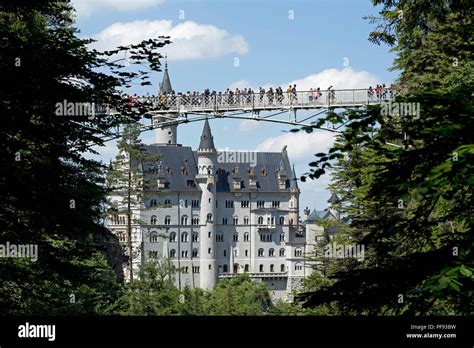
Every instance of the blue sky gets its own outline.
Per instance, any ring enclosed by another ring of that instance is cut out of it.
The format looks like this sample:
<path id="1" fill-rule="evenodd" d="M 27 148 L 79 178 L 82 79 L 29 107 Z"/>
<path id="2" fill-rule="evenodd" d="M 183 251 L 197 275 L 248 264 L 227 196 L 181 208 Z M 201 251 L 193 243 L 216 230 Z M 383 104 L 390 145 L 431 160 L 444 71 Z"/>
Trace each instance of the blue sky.
<path id="1" fill-rule="evenodd" d="M 171 35 L 172 44 L 167 48 L 169 71 L 173 88 L 177 91 L 200 90 L 207 88 L 218 91 L 237 86 L 283 85 L 294 82 L 303 89 L 308 86 L 319 86 L 325 89 L 332 83 L 337 88 L 360 88 L 380 82 L 389 84 L 397 77 L 397 73 L 388 71 L 394 57 L 387 46 L 377 46 L 366 40 L 373 26 L 363 16 L 378 13 L 369 0 L 303 0 L 299 1 L 203 0 L 188 1 L 180 0 L 74 0 L 73 4 L 78 10 L 77 25 L 81 36 L 98 38 L 97 48 L 108 49 L 116 45 L 149 38 L 151 34 Z M 222 148 L 279 151 L 283 145 L 288 145 L 290 160 L 295 163 L 297 174 L 304 173 L 315 152 L 325 151 L 331 144 L 332 136 L 323 130 L 311 135 L 284 133 L 293 127 L 278 124 L 221 120 L 210 121 L 216 146 Z M 322 180 L 300 185 L 302 193 L 300 206 L 321 209 L 325 208 L 328 195 L 326 188 L 329 179 L 326 175 Z M 184 145 L 197 147 L 203 123 L 194 123 L 178 127 L 178 141 Z M 129 93 L 156 93 L 162 74 L 153 74 L 153 87 L 133 87 Z M 115 143 L 109 143 L 107 147 L 100 149 L 102 159 L 106 161 L 114 154 Z M 143 133 L 143 142 L 152 144 L 152 133 Z M 236 57 L 239 63 L 235 66 Z"/>

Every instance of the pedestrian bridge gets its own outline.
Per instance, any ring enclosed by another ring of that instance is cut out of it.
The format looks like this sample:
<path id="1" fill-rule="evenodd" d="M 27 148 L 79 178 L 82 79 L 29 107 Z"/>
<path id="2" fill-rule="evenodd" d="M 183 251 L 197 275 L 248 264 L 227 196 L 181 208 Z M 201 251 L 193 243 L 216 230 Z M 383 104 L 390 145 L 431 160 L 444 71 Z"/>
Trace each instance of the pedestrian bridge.
<path id="1" fill-rule="evenodd" d="M 395 96 L 394 90 L 386 88 L 380 91 L 365 89 L 351 89 L 316 91 L 300 91 L 295 94 L 285 92 L 279 95 L 272 93 L 258 93 L 240 94 L 178 95 L 164 95 L 147 100 L 153 104 L 153 114 L 176 114 L 199 113 L 221 114 L 238 111 L 245 112 L 275 111 L 284 110 L 302 110 L 336 108 L 351 108 L 377 104 L 386 101 L 392 100 Z"/>

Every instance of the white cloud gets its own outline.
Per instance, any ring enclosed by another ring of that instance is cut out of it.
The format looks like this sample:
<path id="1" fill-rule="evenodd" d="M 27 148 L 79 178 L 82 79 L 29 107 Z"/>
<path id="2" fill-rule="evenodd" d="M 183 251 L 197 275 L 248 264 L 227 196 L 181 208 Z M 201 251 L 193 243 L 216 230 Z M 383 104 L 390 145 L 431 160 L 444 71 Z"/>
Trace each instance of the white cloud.
<path id="1" fill-rule="evenodd" d="M 246 80 L 240 80 L 233 83 L 229 86 L 229 89 L 234 90 L 237 88 L 241 89 L 250 88 L 252 87 L 250 82 Z"/>
<path id="2" fill-rule="evenodd" d="M 275 137 L 268 138 L 257 146 L 257 151 L 279 152 L 286 144 L 289 158 L 294 162 L 307 164 L 314 160 L 314 155 L 315 153 L 327 151 L 332 145 L 335 139 L 335 134 L 325 131 L 315 131 L 311 133 L 307 133 L 302 131 L 302 132 L 293 133 L 291 132 Z"/>
<path id="3" fill-rule="evenodd" d="M 253 120 L 241 120 L 238 127 L 239 131 L 248 132 L 257 130 L 260 126 L 261 122 L 260 122 Z"/>
<path id="4" fill-rule="evenodd" d="M 73 5 L 76 11 L 78 17 L 88 17 L 95 13 L 99 13 L 103 11 L 126 11 L 141 10 L 147 8 L 155 7 L 163 3 L 165 0 L 73 0 Z"/>
<path id="5" fill-rule="evenodd" d="M 190 21 L 183 22 L 173 26 L 172 20 L 157 20 L 153 21 L 145 20 L 140 20 L 136 21 L 123 23 L 115 23 L 109 26 L 93 37 L 93 38 L 99 41 L 93 44 L 93 47 L 102 50 L 114 49 L 118 46 L 138 43 L 145 39 L 154 38 L 158 36 L 169 36 L 172 43 L 162 48 L 160 52 L 168 55 L 168 60 L 191 60 L 218 57 L 233 53 L 242 55 L 248 53 L 248 45 L 244 37 L 240 35 L 232 35 L 225 30 L 212 25 L 201 24 Z"/>

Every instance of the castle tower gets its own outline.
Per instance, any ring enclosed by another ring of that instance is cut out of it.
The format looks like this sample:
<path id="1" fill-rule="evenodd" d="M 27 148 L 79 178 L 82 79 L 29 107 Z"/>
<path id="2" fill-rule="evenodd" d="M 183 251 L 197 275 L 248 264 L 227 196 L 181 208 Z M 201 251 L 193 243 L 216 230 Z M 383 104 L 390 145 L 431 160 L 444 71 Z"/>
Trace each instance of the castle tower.
<path id="1" fill-rule="evenodd" d="M 297 229 L 298 228 L 299 222 L 299 197 L 300 191 L 298 187 L 296 174 L 295 173 L 294 165 L 293 164 L 290 180 L 290 198 L 289 217 L 290 221 L 293 221 L 293 227 L 294 225 Z"/>
<path id="2" fill-rule="evenodd" d="M 200 248 L 201 252 L 200 267 L 200 287 L 209 290 L 213 288 L 217 281 L 218 272 L 216 262 L 215 226 L 216 216 L 216 179 L 215 171 L 217 160 L 217 152 L 215 148 L 208 120 L 206 118 L 197 152 L 198 156 L 198 174 L 196 178 L 201 190 L 201 204 L 200 219 L 201 223 L 200 234 Z"/>
<path id="3" fill-rule="evenodd" d="M 340 198 L 336 195 L 338 194 L 333 193 L 327 202 L 328 202 L 328 204 L 329 212 L 336 217 L 337 220 L 340 220 Z"/>
<path id="4" fill-rule="evenodd" d="M 155 128 L 155 144 L 166 145 L 177 145 L 177 125 L 167 125 L 160 128 Z M 169 76 L 167 62 L 165 64 L 165 69 L 162 82 L 160 85 L 158 96 L 160 102 L 172 98 L 172 94 L 173 90 L 171 84 Z M 153 116 L 152 121 L 154 125 L 168 122 L 176 118 L 179 115 L 170 113 L 170 114 L 157 115 Z"/>

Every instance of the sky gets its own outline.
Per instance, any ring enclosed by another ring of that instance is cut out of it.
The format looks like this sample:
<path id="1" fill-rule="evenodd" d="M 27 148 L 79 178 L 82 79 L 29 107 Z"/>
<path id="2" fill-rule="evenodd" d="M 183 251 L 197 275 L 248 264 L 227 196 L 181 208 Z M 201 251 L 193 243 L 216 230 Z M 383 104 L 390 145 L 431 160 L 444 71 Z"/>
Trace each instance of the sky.
<path id="1" fill-rule="evenodd" d="M 285 86 L 296 83 L 298 90 L 308 90 L 311 86 L 325 89 L 332 84 L 335 89 L 367 88 L 381 82 L 390 85 L 398 76 L 397 71 L 388 71 L 395 57 L 385 45 L 377 46 L 366 39 L 375 26 L 362 18 L 367 15 L 376 15 L 379 9 L 372 7 L 371 0 L 155 0 L 72 0 L 76 12 L 76 25 L 80 31 L 80 37 L 97 39 L 92 46 L 98 49 L 111 49 L 161 35 L 171 36 L 172 43 L 160 51 L 167 54 L 169 73 L 173 89 L 177 92 L 211 90 L 222 91 L 229 87 Z M 279 151 L 286 145 L 290 160 L 294 165 L 298 176 L 309 171 L 308 163 L 312 161 L 315 153 L 328 151 L 334 139 L 333 134 L 322 130 L 309 134 L 288 132 L 294 126 L 244 120 L 217 119 L 209 121 L 217 149 Z M 301 190 L 300 207 L 321 210 L 327 207 L 329 175 L 325 175 L 318 180 L 299 184 Z M 195 122 L 178 126 L 178 143 L 197 148 L 203 123 Z M 156 94 L 162 73 L 152 73 L 153 86 L 133 86 L 126 92 L 141 94 L 148 92 Z M 95 148 L 101 155 L 92 157 L 108 162 L 116 153 L 116 143 L 112 140 L 105 147 Z M 152 130 L 142 134 L 142 141 L 147 144 L 153 143 Z"/>

